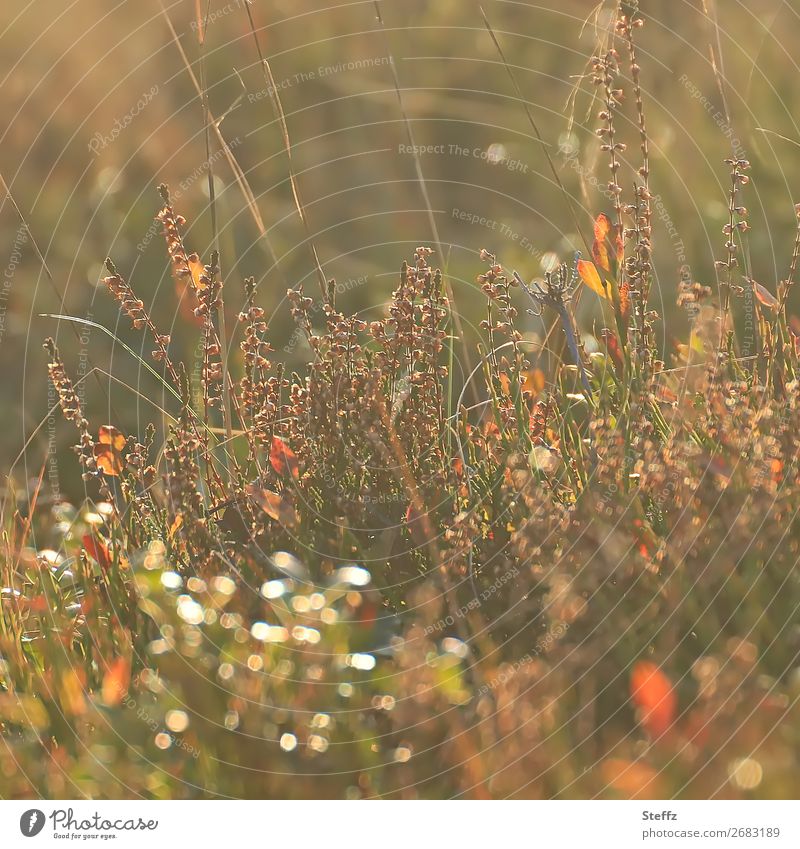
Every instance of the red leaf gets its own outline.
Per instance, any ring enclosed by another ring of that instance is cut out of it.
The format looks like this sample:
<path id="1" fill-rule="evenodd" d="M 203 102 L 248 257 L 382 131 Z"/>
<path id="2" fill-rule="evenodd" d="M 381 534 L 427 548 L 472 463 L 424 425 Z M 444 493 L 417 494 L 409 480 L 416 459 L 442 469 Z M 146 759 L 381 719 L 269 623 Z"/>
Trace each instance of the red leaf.
<path id="1" fill-rule="evenodd" d="M 673 722 L 677 705 L 677 698 L 670 680 L 657 665 L 648 661 L 638 661 L 633 667 L 630 684 L 631 699 L 639 710 L 641 724 L 654 736 L 659 736 L 666 732 Z"/>
<path id="2" fill-rule="evenodd" d="M 31 613 L 43 613 L 49 609 L 47 598 L 42 594 L 41 594 L 29 599 L 23 597 L 21 601 L 21 606 L 26 607 Z"/>
<path id="3" fill-rule="evenodd" d="M 299 466 L 296 455 L 289 446 L 278 437 L 274 436 L 272 440 L 272 444 L 269 458 L 272 466 L 278 474 L 285 476 L 290 473 L 294 479 L 299 479 Z"/>
<path id="4" fill-rule="evenodd" d="M 601 337 L 605 344 L 606 348 L 618 371 L 621 372 L 623 365 L 623 359 L 616 335 L 608 328 L 604 328 L 601 332 Z"/>
<path id="5" fill-rule="evenodd" d="M 82 541 L 83 547 L 87 554 L 95 560 L 100 565 L 103 570 L 109 570 L 112 564 L 112 559 L 110 551 L 107 545 L 101 538 L 92 536 L 87 534 L 82 537 Z"/>

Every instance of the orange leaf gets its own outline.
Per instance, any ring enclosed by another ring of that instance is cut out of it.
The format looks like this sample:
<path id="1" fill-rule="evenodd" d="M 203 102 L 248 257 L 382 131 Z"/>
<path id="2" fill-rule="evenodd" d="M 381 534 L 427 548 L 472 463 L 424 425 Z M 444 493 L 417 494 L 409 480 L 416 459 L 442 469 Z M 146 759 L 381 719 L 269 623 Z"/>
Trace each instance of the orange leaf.
<path id="1" fill-rule="evenodd" d="M 93 447 L 93 453 L 98 469 L 108 476 L 119 476 L 123 469 L 124 464 L 122 454 L 127 442 L 126 437 L 116 428 L 110 425 L 104 425 L 99 428 L 97 442 Z"/>
<path id="2" fill-rule="evenodd" d="M 121 456 L 117 453 L 108 445 L 96 444 L 93 447 L 93 455 L 98 469 L 108 476 L 116 477 L 122 472 L 123 466 Z"/>
<path id="3" fill-rule="evenodd" d="M 168 531 L 168 539 L 172 540 L 175 536 L 175 535 L 182 526 L 183 524 L 183 513 L 178 512 L 175 517 Z"/>
<path id="4" fill-rule="evenodd" d="M 111 662 L 103 679 L 101 690 L 102 699 L 107 707 L 117 707 L 129 690 L 131 669 L 129 661 L 119 656 Z"/>
<path id="5" fill-rule="evenodd" d="M 594 225 L 594 242 L 592 248 L 592 254 L 596 264 L 607 272 L 611 271 L 607 240 L 612 228 L 611 222 L 606 215 L 601 213 L 595 220 Z"/>
<path id="6" fill-rule="evenodd" d="M 583 282 L 587 286 L 599 296 L 609 301 L 609 294 L 601 279 L 594 263 L 586 260 L 580 260 L 577 265 L 578 272 Z"/>
<path id="7" fill-rule="evenodd" d="M 532 369 L 523 373 L 524 381 L 522 387 L 523 392 L 527 392 L 535 397 L 544 390 L 546 382 L 544 373 L 541 369 Z"/>
<path id="8" fill-rule="evenodd" d="M 118 452 L 122 451 L 126 444 L 126 437 L 116 428 L 110 425 L 104 425 L 99 427 L 98 436 L 98 442 L 109 445 Z"/>
<path id="9" fill-rule="evenodd" d="M 639 710 L 641 723 L 654 736 L 661 736 L 672 724 L 677 706 L 677 698 L 670 680 L 657 665 L 648 661 L 639 661 L 634 665 L 631 675 L 630 685 L 631 699 Z"/>
<path id="10" fill-rule="evenodd" d="M 299 466 L 296 455 L 289 446 L 278 437 L 274 436 L 272 440 L 272 445 L 269 458 L 272 466 L 278 474 L 285 476 L 290 473 L 294 479 L 299 479 Z"/>

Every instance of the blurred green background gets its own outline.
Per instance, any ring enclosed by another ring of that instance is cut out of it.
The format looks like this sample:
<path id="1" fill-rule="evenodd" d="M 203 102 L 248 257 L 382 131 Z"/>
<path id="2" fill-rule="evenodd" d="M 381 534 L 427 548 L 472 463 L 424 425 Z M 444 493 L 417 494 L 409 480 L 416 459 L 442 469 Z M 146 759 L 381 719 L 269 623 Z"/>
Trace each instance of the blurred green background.
<path id="1" fill-rule="evenodd" d="M 42 338 L 54 334 L 74 375 L 102 369 L 83 383 L 93 428 L 111 418 L 128 432 L 141 431 L 165 400 L 156 382 L 102 332 L 39 317 L 42 312 L 91 318 L 146 354 L 152 346 L 118 318 L 115 304 L 100 283 L 103 258 L 111 256 L 189 361 L 196 344 L 193 328 L 181 317 L 161 236 L 152 226 L 162 180 L 171 186 L 177 209 L 187 217 L 187 245 L 208 258 L 212 238 L 203 111 L 180 50 L 200 77 L 195 1 L 113 2 L 109 0 L 17 0 L 0 7 L 1 170 L 47 260 L 50 282 L 7 197 L 0 211 L 3 276 L 0 331 L 4 427 L 0 433 L 1 468 L 7 470 L 48 410 L 48 395 Z M 294 160 L 313 238 L 327 276 L 340 282 L 339 306 L 368 313 L 382 309 L 404 258 L 434 240 L 393 83 L 392 57 L 417 145 L 430 148 L 420 159 L 468 347 L 483 313 L 478 252 L 485 247 L 529 278 L 556 254 L 566 259 L 581 244 L 567 201 L 558 187 L 473 0 L 388 0 L 382 4 L 386 32 L 380 30 L 372 2 L 323 3 L 318 0 L 253 0 L 250 6 L 287 115 Z M 795 47 L 800 36 L 800 3 L 773 0 L 709 3 L 677 1 L 641 3 L 647 23 L 640 36 L 642 76 L 652 148 L 657 285 L 652 303 L 664 316 L 665 345 L 687 333 L 687 319 L 673 306 L 680 274 L 714 285 L 714 260 L 722 255 L 728 176 L 723 160 L 734 149 L 754 163 L 748 192 L 750 272 L 772 292 L 788 268 L 798 199 L 798 72 Z M 295 366 L 309 353 L 293 337 L 285 290 L 302 282 L 313 298 L 320 294 L 287 177 L 287 160 L 242 0 L 212 0 L 204 50 L 210 108 L 252 188 L 267 234 L 261 237 L 228 163 L 213 138 L 211 153 L 217 198 L 228 326 L 234 328 L 247 274 L 256 276 L 278 356 Z M 598 150 L 593 85 L 582 77 L 608 17 L 590 0 L 543 3 L 482 0 L 588 237 L 593 215 L 610 209 L 602 190 L 609 171 Z M 67 427 L 45 422 L 13 473 L 18 482 L 38 471 L 48 447 L 58 455 L 73 438 Z M 629 101 L 621 122 L 634 168 L 638 146 Z M 65 494 L 76 494 L 73 460 L 51 476 Z M 599 307 L 590 296 L 581 300 L 581 324 L 590 329 Z M 730 122 L 710 59 L 710 43 L 718 55 Z M 109 370 L 144 397 L 104 376 Z"/>

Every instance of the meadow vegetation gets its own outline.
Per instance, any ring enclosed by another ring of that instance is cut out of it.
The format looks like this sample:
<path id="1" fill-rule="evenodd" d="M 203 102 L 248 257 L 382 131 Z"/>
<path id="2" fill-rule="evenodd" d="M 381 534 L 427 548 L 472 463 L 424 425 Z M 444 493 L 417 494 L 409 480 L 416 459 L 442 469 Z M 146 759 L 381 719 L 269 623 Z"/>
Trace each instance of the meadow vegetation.
<path id="1" fill-rule="evenodd" d="M 166 184 L 152 193 L 185 331 L 194 335 L 196 356 L 184 357 L 121 263 L 106 259 L 103 287 L 122 318 L 113 339 L 159 389 L 158 414 L 168 425 L 126 434 L 121 422 L 90 418 L 71 363 L 46 339 L 49 379 L 75 445 L 74 474 L 82 477 L 88 497 L 75 504 L 49 497 L 44 464 L 34 486 L 5 501 L 0 620 L 0 793 L 3 797 L 292 798 L 778 798 L 792 795 L 800 762 L 800 628 L 798 622 L 800 347 L 789 303 L 800 254 L 800 227 L 775 284 L 754 280 L 748 260 L 748 160 L 735 153 L 725 160 L 729 186 L 714 287 L 686 279 L 656 287 L 653 235 L 655 194 L 638 44 L 644 20 L 635 8 L 621 3 L 585 74 L 594 97 L 604 202 L 579 228 L 590 232 L 579 256 L 554 257 L 541 277 L 516 272 L 492 246 L 476 245 L 474 276 L 483 299 L 479 344 L 466 341 L 443 250 L 434 233 L 399 263 L 386 247 L 387 305 L 369 318 L 343 308 L 310 240 L 311 282 L 291 286 L 286 297 L 305 363 L 289 367 L 269 343 L 276 323 L 253 276 L 231 292 L 223 251 L 193 252 L 181 208 Z M 663 316 L 654 306 L 654 289 L 686 319 L 687 335 L 665 355 Z M 546 339 L 532 339 L 524 328 L 529 309 L 545 321 Z M 600 321 L 581 327 L 577 305 L 591 298 Z M 489 22 L 486 36 L 516 86 L 516 77 Z M 235 327 L 225 319 L 225 300 L 241 305 Z M 138 348 L 123 343 L 122 320 L 134 334 Z"/>

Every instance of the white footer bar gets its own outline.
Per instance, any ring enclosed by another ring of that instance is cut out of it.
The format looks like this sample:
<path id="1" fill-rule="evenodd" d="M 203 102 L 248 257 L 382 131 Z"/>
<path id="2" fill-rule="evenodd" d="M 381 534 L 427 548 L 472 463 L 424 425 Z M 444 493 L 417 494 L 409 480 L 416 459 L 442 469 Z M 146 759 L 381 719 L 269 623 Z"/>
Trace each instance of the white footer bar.
<path id="1" fill-rule="evenodd" d="M 32 801 L 0 801 L 1 845 L 5 847 L 103 843 L 121 847 L 136 846 L 190 848 L 193 840 L 200 847 L 254 846 L 280 849 L 297 844 L 336 849 L 405 849 L 440 846 L 452 849 L 496 849 L 508 845 L 516 847 L 636 847 L 800 847 L 800 803 L 793 801 L 747 801 L 614 802 L 604 801 L 511 802 L 419 801 L 391 802 L 271 801 L 215 801 L 161 802 L 142 801 L 54 802 Z"/>

